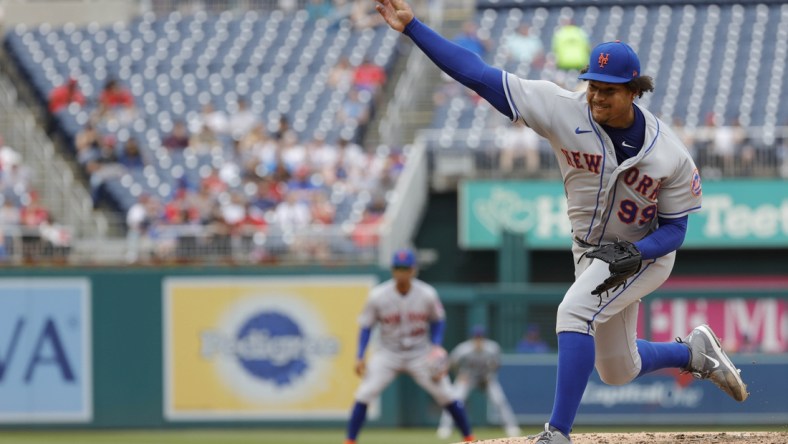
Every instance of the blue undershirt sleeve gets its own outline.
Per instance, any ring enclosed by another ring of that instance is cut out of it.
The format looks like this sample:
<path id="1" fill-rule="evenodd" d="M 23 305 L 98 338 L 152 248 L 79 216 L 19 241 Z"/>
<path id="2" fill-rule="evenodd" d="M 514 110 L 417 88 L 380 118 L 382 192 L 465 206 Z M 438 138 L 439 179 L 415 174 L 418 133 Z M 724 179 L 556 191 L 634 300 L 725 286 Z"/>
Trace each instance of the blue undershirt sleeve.
<path id="1" fill-rule="evenodd" d="M 405 27 L 403 33 L 412 39 L 415 44 L 444 72 L 465 86 L 473 90 L 486 100 L 497 110 L 511 119 L 513 118 L 512 111 L 505 94 L 503 83 L 503 72 L 499 69 L 489 66 L 476 54 L 446 39 L 415 18 Z"/>
<path id="2" fill-rule="evenodd" d="M 688 220 L 688 216 L 684 216 L 679 218 L 659 218 L 659 227 L 652 233 L 634 244 L 641 253 L 642 259 L 654 259 L 665 255 L 678 249 L 682 244 L 685 238 Z"/>
<path id="3" fill-rule="evenodd" d="M 445 327 L 445 320 L 437 320 L 439 321 L 434 321 L 430 323 L 430 327 L 431 341 L 434 345 L 441 345 L 443 340 L 444 333 Z"/>
<path id="4" fill-rule="evenodd" d="M 371 333 L 371 328 L 367 327 L 361 329 L 359 335 L 358 341 L 358 345 L 357 358 L 360 359 L 364 358 L 365 351 L 370 339 Z"/>

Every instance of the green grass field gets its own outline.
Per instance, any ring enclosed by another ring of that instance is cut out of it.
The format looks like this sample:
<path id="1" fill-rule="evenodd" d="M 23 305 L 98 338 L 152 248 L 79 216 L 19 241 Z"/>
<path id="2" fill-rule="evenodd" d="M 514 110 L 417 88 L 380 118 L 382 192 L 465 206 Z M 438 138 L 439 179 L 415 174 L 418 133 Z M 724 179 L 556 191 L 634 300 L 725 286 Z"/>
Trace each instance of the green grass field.
<path id="1" fill-rule="evenodd" d="M 344 433 L 342 429 L 314 429 L 294 430 L 262 428 L 258 429 L 226 430 L 202 430 L 130 431 L 0 431 L 0 443 L 5 444 L 210 444 L 339 444 L 343 442 Z M 437 439 L 434 428 L 385 429 L 369 428 L 363 430 L 359 443 L 368 444 L 444 444 L 459 441 L 458 435 L 446 440 Z M 687 426 L 685 427 L 621 427 L 617 428 L 579 427 L 578 433 L 585 433 L 607 431 L 613 432 L 644 431 L 691 431 L 724 430 L 720 427 L 703 427 Z M 501 428 L 481 428 L 474 431 L 478 440 L 503 437 Z M 753 426 L 749 427 L 724 427 L 728 431 L 786 431 L 786 427 Z M 524 427 L 524 433 L 536 433 L 539 428 L 535 426 Z"/>

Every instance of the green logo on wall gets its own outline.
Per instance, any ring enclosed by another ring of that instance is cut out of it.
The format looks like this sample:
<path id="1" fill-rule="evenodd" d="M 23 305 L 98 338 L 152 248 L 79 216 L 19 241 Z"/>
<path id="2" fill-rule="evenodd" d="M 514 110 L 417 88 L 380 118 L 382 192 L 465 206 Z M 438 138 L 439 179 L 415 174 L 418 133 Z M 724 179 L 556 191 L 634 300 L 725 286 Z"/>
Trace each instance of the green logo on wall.
<path id="1" fill-rule="evenodd" d="M 526 233 L 526 242 L 530 247 L 540 249 L 567 248 L 571 246 L 571 227 L 566 213 L 567 209 L 563 186 L 559 181 L 517 181 L 465 181 L 460 185 L 459 202 L 459 243 L 463 248 L 472 249 L 498 248 L 502 232 Z M 788 245 L 788 182 L 776 180 L 765 181 L 727 180 L 723 182 L 704 182 L 703 210 L 690 216 L 687 234 L 683 247 L 721 248 L 730 247 L 782 247 Z"/>

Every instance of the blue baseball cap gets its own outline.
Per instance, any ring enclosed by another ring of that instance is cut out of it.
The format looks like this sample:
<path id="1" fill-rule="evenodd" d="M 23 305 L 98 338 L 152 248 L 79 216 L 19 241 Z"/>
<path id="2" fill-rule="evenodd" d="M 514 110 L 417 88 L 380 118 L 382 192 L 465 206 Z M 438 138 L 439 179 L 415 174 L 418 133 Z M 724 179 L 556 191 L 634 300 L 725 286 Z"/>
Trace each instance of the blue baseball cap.
<path id="1" fill-rule="evenodd" d="M 392 263 L 392 267 L 397 268 L 413 268 L 416 264 L 416 260 L 415 253 L 410 249 L 400 249 L 395 252 L 393 256 Z"/>
<path id="2" fill-rule="evenodd" d="M 580 75 L 579 79 L 621 84 L 626 83 L 640 76 L 640 62 L 638 57 L 634 50 L 628 45 L 618 40 L 612 42 L 608 42 L 600 44 L 593 48 L 590 57 L 588 71 Z"/>
<path id="3" fill-rule="evenodd" d="M 478 325 L 474 325 L 471 331 L 471 335 L 474 337 L 482 337 L 486 335 L 486 330 L 484 326 L 483 325 L 477 324 Z"/>

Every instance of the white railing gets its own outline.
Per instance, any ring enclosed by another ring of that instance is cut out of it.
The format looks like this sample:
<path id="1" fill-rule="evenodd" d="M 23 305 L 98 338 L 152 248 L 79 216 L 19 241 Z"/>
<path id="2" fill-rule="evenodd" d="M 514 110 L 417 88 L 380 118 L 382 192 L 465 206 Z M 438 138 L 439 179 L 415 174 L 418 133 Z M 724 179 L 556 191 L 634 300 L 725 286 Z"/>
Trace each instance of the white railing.
<path id="1" fill-rule="evenodd" d="M 423 143 L 417 139 L 415 143 L 408 147 L 408 154 L 404 169 L 399 179 L 390 199 L 380 227 L 380 238 L 378 262 L 381 267 L 389 267 L 391 255 L 396 249 L 410 246 L 419 226 L 426 208 L 429 194 L 428 169 L 426 154 L 426 149 Z"/>
<path id="2" fill-rule="evenodd" d="M 501 153 L 507 149 L 506 143 L 511 142 L 500 129 L 486 129 L 482 131 L 466 130 L 456 130 L 449 134 L 442 130 L 424 130 L 418 133 L 425 143 L 432 168 L 431 173 L 432 186 L 437 189 L 454 187 L 461 178 L 559 178 L 558 164 L 553 153 L 546 140 L 540 138 L 534 158 L 516 160 L 513 169 L 507 170 L 501 167 Z M 715 128 L 700 127 L 686 130 L 688 147 L 704 178 L 713 179 L 728 177 L 777 177 L 788 178 L 788 126 L 772 128 L 750 127 L 743 130 L 743 139 L 733 144 L 733 150 L 722 150 L 715 144 Z M 529 161 L 537 162 L 537 167 L 525 165 Z"/>
<path id="3" fill-rule="evenodd" d="M 33 178 L 35 188 L 38 192 L 44 205 L 56 218 L 58 222 L 73 227 L 75 237 L 83 237 L 100 238 L 106 236 L 108 228 L 107 219 L 100 214 L 94 214 L 92 207 L 92 200 L 82 185 L 76 182 L 69 164 L 60 157 L 51 141 L 45 134 L 30 111 L 18 103 L 16 90 L 5 77 L 0 76 L 0 102 L 5 110 L 1 123 L 3 137 L 9 146 L 20 152 L 24 163 L 30 165 L 36 172 Z"/>

